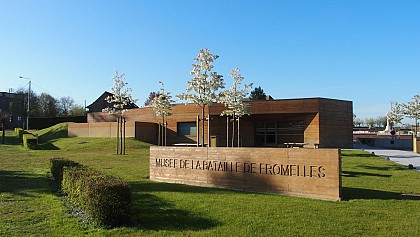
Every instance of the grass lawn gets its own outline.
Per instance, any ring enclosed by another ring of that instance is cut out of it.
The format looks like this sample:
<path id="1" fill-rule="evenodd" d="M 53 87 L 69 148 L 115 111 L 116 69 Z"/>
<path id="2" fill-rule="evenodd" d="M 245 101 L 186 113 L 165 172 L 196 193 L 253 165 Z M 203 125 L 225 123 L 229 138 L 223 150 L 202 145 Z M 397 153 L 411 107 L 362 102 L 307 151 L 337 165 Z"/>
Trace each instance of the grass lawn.
<path id="1" fill-rule="evenodd" d="M 149 145 L 132 139 L 127 139 L 127 156 L 114 156 L 115 140 L 106 138 L 66 138 L 61 131 L 64 127 L 39 132 L 42 150 L 26 150 L 20 146 L 12 133 L 7 133 L 7 145 L 0 145 L 0 236 L 420 236 L 420 173 L 361 151 L 342 151 L 342 161 L 343 193 L 346 201 L 336 202 L 268 194 L 259 194 L 173 184 L 157 183 L 149 180 Z M 134 209 L 132 214 L 133 226 L 107 229 L 93 226 L 72 215 L 64 203 L 51 189 L 49 178 L 49 160 L 55 157 L 61 157 L 71 159 L 126 180 L 132 185 Z"/>

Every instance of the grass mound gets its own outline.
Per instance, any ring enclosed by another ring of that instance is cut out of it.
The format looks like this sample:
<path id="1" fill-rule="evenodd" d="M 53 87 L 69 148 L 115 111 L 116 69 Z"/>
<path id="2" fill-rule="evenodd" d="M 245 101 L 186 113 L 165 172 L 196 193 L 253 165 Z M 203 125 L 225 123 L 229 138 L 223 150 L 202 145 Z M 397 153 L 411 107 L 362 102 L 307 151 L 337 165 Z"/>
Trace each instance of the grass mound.
<path id="1" fill-rule="evenodd" d="M 41 143 L 45 143 L 61 138 L 67 138 L 68 136 L 68 122 L 64 122 L 66 123 L 60 123 L 50 127 L 34 132 L 35 135 L 36 133 L 39 137 L 39 142 Z"/>

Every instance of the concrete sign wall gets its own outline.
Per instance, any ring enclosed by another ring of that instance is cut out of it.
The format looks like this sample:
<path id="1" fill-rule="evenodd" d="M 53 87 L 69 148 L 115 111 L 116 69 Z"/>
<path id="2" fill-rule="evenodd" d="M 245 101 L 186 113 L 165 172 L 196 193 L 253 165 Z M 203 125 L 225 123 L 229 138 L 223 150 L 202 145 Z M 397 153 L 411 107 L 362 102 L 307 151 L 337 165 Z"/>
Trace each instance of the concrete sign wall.
<path id="1" fill-rule="evenodd" d="M 341 151 L 337 149 L 310 149 L 288 148 L 257 148 L 187 147 L 155 147 L 150 147 L 150 180 L 208 187 L 214 187 L 256 192 L 271 193 L 335 200 L 341 200 Z"/>

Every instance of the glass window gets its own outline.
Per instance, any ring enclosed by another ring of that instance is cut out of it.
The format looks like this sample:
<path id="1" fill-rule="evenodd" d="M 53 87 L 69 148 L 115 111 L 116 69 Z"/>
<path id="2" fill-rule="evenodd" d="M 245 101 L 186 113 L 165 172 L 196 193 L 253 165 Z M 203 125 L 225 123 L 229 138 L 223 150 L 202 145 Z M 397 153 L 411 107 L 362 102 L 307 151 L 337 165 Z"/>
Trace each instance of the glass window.
<path id="1" fill-rule="evenodd" d="M 196 122 L 178 122 L 177 125 L 177 129 L 178 135 L 183 136 L 196 136 Z"/>

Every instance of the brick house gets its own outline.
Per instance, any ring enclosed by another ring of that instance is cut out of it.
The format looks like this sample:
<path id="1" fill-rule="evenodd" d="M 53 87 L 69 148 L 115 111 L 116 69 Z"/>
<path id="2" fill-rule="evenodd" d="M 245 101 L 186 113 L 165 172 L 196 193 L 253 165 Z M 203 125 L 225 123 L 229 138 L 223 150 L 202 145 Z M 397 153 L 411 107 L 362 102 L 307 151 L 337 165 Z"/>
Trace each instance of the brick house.
<path id="1" fill-rule="evenodd" d="M 102 112 L 102 110 L 110 106 L 106 100 L 105 100 L 108 96 L 112 96 L 113 94 L 109 92 L 105 91 L 102 95 L 91 104 L 86 107 L 89 111 L 90 113 L 95 112 Z M 124 108 L 128 109 L 139 108 L 136 104 L 132 103 L 131 103 L 125 106 L 127 107 Z"/>

